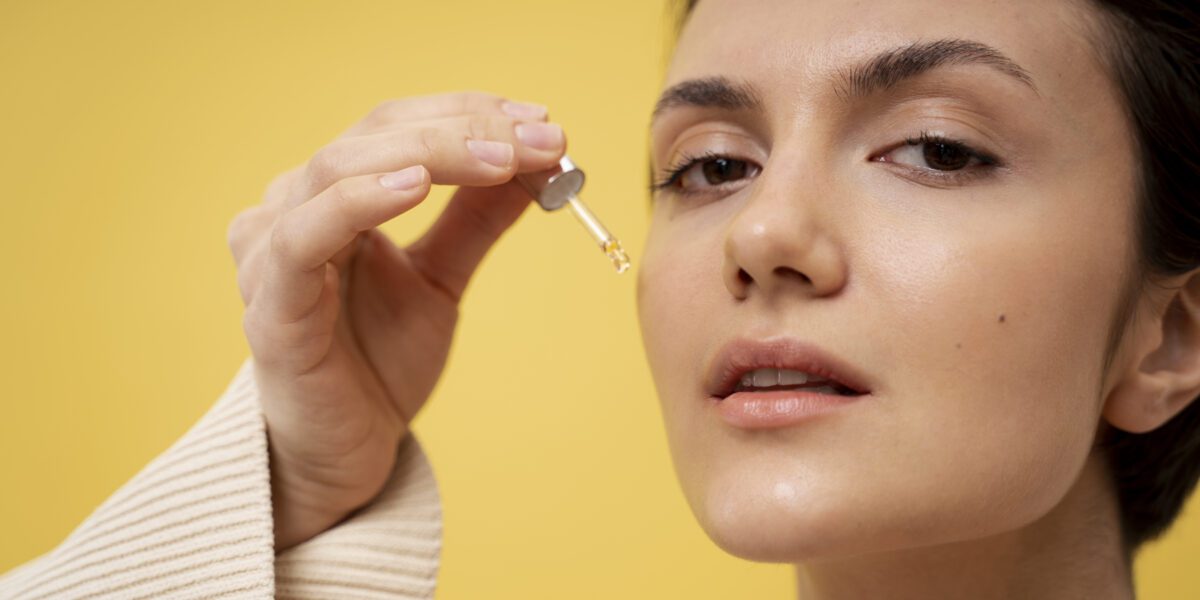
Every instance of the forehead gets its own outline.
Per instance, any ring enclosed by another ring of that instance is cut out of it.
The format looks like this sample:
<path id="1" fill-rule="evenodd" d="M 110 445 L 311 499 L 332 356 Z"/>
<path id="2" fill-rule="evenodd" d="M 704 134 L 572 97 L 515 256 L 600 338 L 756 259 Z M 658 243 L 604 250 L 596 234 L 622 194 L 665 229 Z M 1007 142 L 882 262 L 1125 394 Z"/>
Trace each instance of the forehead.
<path id="1" fill-rule="evenodd" d="M 706 76 L 725 75 L 760 84 L 766 95 L 793 97 L 835 80 L 833 74 L 880 52 L 921 41 L 954 39 L 978 42 L 997 49 L 1028 72 L 1045 99 L 1065 105 L 1094 98 L 1097 88 L 1106 85 L 1107 77 L 1088 31 L 1092 17 L 1087 6 L 1073 1 L 1035 0 L 890 0 L 886 2 L 843 0 L 701 0 L 686 24 L 673 55 L 665 85 Z"/>

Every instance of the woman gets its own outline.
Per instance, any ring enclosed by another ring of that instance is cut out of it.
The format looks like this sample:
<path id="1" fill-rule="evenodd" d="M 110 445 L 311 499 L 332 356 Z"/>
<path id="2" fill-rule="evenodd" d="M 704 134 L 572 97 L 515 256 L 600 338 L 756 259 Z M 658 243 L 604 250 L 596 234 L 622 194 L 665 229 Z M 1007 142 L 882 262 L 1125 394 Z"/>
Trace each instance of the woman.
<path id="1" fill-rule="evenodd" d="M 1195 484 L 1200 454 L 1200 301 L 1198 204 L 1186 182 L 1196 180 L 1200 101 L 1197 97 L 1197 10 L 1181 3 L 893 1 L 865 12 L 845 1 L 705 0 L 690 5 L 652 126 L 653 217 L 637 280 L 640 323 L 680 483 L 696 519 L 718 545 L 743 559 L 795 563 L 800 597 L 1132 597 L 1132 553 L 1168 527 Z M 431 595 L 435 583 L 440 521 L 436 488 L 408 424 L 427 398 L 446 358 L 459 298 L 481 257 L 530 202 L 512 176 L 547 169 L 562 155 L 566 140 L 541 107 L 472 92 L 386 102 L 303 165 L 275 179 L 263 204 L 242 212 L 228 230 L 246 310 L 245 331 L 254 354 L 204 421 L 111 498 L 54 552 L 5 576 L 0 591 L 18 597 L 100 595 Z M 401 250 L 374 228 L 421 202 L 432 183 L 463 185 L 425 236 Z"/>

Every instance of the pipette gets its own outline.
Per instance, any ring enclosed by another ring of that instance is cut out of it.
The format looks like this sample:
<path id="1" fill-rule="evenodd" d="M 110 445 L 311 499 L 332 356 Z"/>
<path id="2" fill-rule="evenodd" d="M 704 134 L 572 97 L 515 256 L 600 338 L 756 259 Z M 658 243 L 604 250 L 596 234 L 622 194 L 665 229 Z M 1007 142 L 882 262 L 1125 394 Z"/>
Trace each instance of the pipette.
<path id="1" fill-rule="evenodd" d="M 564 154 L 556 168 L 543 172 L 517 175 L 516 179 L 521 183 L 543 209 L 549 212 L 567 206 L 596 242 L 604 253 L 612 262 L 618 273 L 622 273 L 630 267 L 630 260 L 620 243 L 603 225 L 578 197 L 579 192 L 585 180 L 584 173 Z"/>

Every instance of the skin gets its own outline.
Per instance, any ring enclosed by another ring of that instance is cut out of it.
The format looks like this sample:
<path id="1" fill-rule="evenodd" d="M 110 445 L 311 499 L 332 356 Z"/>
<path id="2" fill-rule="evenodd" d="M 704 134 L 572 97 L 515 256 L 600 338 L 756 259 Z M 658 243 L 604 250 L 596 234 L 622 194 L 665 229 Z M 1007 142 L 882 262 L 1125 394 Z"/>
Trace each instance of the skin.
<path id="1" fill-rule="evenodd" d="M 1120 544 L 1114 487 L 1093 445 L 1102 422 L 1136 433 L 1153 430 L 1179 412 L 1200 393 L 1200 278 L 1191 273 L 1142 288 L 1132 267 L 1137 156 L 1123 101 L 1098 53 L 1096 16 L 1086 4 L 1038 1 L 910 0 L 875 4 L 834 0 L 702 0 L 681 34 L 663 89 L 693 78 L 722 76 L 755 86 L 763 103 L 758 111 L 677 106 L 658 115 L 651 126 L 652 160 L 659 180 L 685 155 L 715 152 L 758 168 L 714 184 L 694 168 L 686 188 L 657 192 L 637 286 L 640 325 L 680 485 L 699 524 L 721 549 L 748 560 L 794 564 L 801 598 L 1132 598 L 1130 570 Z M 796 426 L 770 431 L 736 430 L 706 406 L 705 373 L 720 346 L 735 337 L 795 337 L 815 344 L 859 368 L 872 383 L 870 396 Z M 886 91 L 848 100 L 830 84 L 832 75 L 880 51 L 919 40 L 977 40 L 998 49 L 1028 71 L 1036 90 L 985 64 L 942 66 Z M 1003 166 L 975 166 L 974 175 L 948 184 L 904 141 L 934 131 L 1000 158 Z M 1122 334 L 1110 367 L 1104 370 L 1106 341 L 1114 327 Z M 1129 318 L 1118 321 L 1121 293 L 1135 293 Z"/>
<path id="2" fill-rule="evenodd" d="M 444 368 L 458 315 L 458 303 L 479 261 L 530 203 L 530 197 L 512 179 L 516 174 L 540 172 L 557 164 L 567 144 L 560 126 L 548 122 L 545 106 L 513 103 L 492 94 L 466 92 L 387 100 L 302 164 L 274 178 L 261 204 L 242 210 L 229 225 L 228 242 L 238 268 L 238 284 L 246 307 L 242 324 L 254 357 L 254 373 L 267 427 L 277 553 L 330 528 L 377 495 L 393 470 L 398 446 Z M 407 247 L 399 247 L 376 227 L 423 202 L 433 183 L 461 185 L 429 231 Z M 406 184 L 397 190 L 380 185 L 383 173 L 400 174 Z"/>
<path id="3" fill-rule="evenodd" d="M 1112 482 L 1092 446 L 1101 423 L 1140 433 L 1160 427 L 1200 394 L 1200 278 L 1190 273 L 1141 288 L 1131 269 L 1136 156 L 1121 102 L 1088 37 L 1092 14 L 1071 3 L 910 0 L 861 6 L 839 1 L 703 0 L 684 32 L 665 83 L 722 75 L 755 85 L 763 102 L 754 112 L 674 107 L 652 126 L 653 160 L 660 172 L 683 152 L 719 151 L 758 168 L 703 194 L 657 194 L 637 286 L 640 324 L 682 489 L 700 525 L 721 548 L 746 559 L 796 564 L 798 594 L 805 598 L 1055 597 L 1131 598 L 1130 569 L 1120 547 Z M 375 498 L 391 471 L 397 449 L 444 368 L 463 292 L 481 258 L 531 202 L 512 178 L 556 165 L 567 142 L 540 105 L 517 106 L 489 93 L 453 93 L 387 101 L 267 188 L 263 203 L 241 211 L 228 227 L 270 449 L 276 552 L 309 539 Z M 717 349 L 735 335 L 767 339 L 783 334 L 815 343 L 858 367 L 869 379 L 872 393 L 847 408 L 783 431 L 738 432 L 704 409 L 703 377 Z M 919 39 L 974 39 L 999 48 L 1029 72 L 1038 92 L 987 66 L 942 67 L 890 90 L 849 101 L 830 86 L 829 75 L 876 51 Z M 1001 159 L 1003 167 L 961 180 L 934 178 L 906 140 L 926 130 L 960 139 Z M 421 203 L 433 184 L 461 185 L 431 229 L 408 247 L 397 247 L 376 227 Z M 1110 329 L 1121 334 L 1109 369 L 1102 358 Z M 406 173 L 403 189 L 383 187 L 380 174 Z M 1135 293 L 1128 316 L 1117 311 L 1123 291 Z M 471 152 L 478 142 L 493 142 L 490 153 Z"/>

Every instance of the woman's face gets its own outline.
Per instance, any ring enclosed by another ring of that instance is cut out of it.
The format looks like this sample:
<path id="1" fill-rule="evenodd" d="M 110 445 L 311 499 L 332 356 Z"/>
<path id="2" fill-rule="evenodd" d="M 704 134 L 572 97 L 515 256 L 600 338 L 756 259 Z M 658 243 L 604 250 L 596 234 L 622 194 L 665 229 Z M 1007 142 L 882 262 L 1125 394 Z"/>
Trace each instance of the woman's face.
<path id="1" fill-rule="evenodd" d="M 1132 249 L 1135 154 L 1122 105 L 1084 25 L 1088 7 L 1067 2 L 955 0 L 852 2 L 841 0 L 702 0 L 681 36 L 663 90 L 674 89 L 651 125 L 655 176 L 662 182 L 670 168 L 697 156 L 702 160 L 655 195 L 652 222 L 638 278 L 640 325 L 681 487 L 702 528 L 727 552 L 753 560 L 793 562 L 970 539 L 1020 528 L 1048 512 L 1068 491 L 1088 459 L 1109 385 L 1102 367 Z M 710 371 L 723 346 L 734 339 L 795 339 L 819 348 L 857 373 L 868 393 L 827 412 L 781 428 L 747 429 L 723 420 L 707 386 Z"/>

